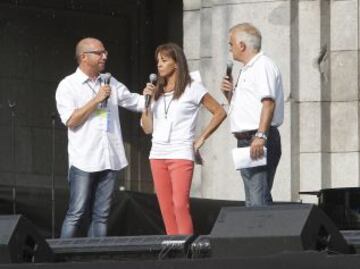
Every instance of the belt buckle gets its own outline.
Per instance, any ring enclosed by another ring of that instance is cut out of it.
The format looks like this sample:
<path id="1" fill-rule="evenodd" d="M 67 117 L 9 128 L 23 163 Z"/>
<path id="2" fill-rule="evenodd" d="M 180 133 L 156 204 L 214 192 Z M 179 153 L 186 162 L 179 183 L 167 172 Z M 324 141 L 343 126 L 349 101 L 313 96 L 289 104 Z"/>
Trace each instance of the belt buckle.
<path id="1" fill-rule="evenodd" d="M 237 139 L 251 139 L 252 137 L 256 132 L 257 131 L 247 131 L 243 132 L 237 133 L 234 134 Z"/>

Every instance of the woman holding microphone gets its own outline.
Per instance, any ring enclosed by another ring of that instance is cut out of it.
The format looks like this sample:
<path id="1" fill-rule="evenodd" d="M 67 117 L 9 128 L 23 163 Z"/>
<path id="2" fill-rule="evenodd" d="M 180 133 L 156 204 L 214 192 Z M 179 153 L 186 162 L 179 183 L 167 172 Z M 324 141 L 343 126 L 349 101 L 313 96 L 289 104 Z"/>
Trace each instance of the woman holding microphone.
<path id="1" fill-rule="evenodd" d="M 158 75 L 157 87 L 149 82 L 144 90 L 152 90 L 152 102 L 148 110 L 142 114 L 141 123 L 145 134 L 152 134 L 152 146 L 149 157 L 154 184 L 167 235 L 186 234 L 193 234 L 193 225 L 189 205 L 189 196 L 194 166 L 194 156 L 207 139 L 217 128 L 226 117 L 226 113 L 219 103 L 208 93 L 203 84 L 192 80 L 190 76 L 186 59 L 183 50 L 177 45 L 173 43 L 168 43 L 159 46 L 155 52 L 155 59 L 157 63 Z M 196 121 L 198 113 L 202 105 L 212 114 L 212 118 L 200 135 L 195 138 Z"/>

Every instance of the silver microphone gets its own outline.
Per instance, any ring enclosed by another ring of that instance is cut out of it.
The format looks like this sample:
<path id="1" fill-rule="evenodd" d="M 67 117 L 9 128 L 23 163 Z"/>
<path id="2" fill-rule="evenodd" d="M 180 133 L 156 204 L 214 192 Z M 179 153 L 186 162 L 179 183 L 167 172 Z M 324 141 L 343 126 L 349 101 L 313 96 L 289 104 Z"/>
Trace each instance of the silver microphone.
<path id="1" fill-rule="evenodd" d="M 155 84 L 157 80 L 157 75 L 153 73 L 152 72 L 149 76 L 149 81 L 151 84 Z M 145 107 L 148 108 L 150 106 L 151 96 L 147 94 L 145 96 Z"/>
<path id="2" fill-rule="evenodd" d="M 110 73 L 104 73 L 103 75 L 102 73 L 101 79 L 104 85 L 109 85 L 110 83 L 111 77 L 112 77 Z M 101 103 L 101 107 L 104 108 L 108 107 L 107 106 L 107 104 L 109 96 Z"/>
<path id="3" fill-rule="evenodd" d="M 110 83 L 110 82 L 112 75 L 110 73 L 106 73 L 102 75 L 102 79 L 105 85 L 109 85 Z"/>

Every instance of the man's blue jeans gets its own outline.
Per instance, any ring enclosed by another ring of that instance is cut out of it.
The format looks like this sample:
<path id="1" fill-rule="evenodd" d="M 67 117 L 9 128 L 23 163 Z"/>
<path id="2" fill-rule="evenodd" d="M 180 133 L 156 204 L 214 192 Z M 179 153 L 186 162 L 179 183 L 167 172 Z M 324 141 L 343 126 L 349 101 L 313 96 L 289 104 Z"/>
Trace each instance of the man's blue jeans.
<path id="1" fill-rule="evenodd" d="M 240 171 L 243 179 L 245 191 L 245 202 L 246 206 L 264 206 L 272 204 L 272 200 L 271 191 L 276 170 L 278 164 L 281 156 L 281 140 L 280 135 L 276 127 L 271 127 L 269 131 L 268 138 L 266 145 L 267 149 L 267 165 L 263 166 L 241 169 Z M 252 139 L 238 139 L 238 147 L 245 147 L 250 146 Z"/>
<path id="2" fill-rule="evenodd" d="M 89 173 L 81 170 L 73 166 L 70 166 L 68 178 L 70 191 L 69 206 L 63 224 L 61 232 L 61 238 L 68 238 L 75 237 L 80 225 L 80 223 L 84 216 L 88 214 L 91 218 L 88 233 L 88 237 L 104 237 L 107 233 L 107 222 L 110 211 L 111 203 L 114 190 L 116 176 L 116 172 L 111 170 Z"/>

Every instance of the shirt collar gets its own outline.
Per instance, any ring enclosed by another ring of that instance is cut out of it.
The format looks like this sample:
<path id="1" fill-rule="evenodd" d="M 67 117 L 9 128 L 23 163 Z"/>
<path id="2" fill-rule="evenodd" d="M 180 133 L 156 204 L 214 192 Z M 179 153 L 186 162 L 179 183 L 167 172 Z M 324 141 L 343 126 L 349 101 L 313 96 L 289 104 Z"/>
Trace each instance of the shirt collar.
<path id="1" fill-rule="evenodd" d="M 87 75 L 78 67 L 75 73 L 76 79 L 83 84 L 89 81 L 91 81 L 91 80 L 88 75 Z M 96 80 L 97 81 L 98 81 L 100 77 L 101 79 L 101 75 L 99 75 Z"/>
<path id="2" fill-rule="evenodd" d="M 263 54 L 263 52 L 261 51 L 259 52 L 253 57 L 251 59 L 247 64 L 243 66 L 243 69 L 246 69 L 252 66 Z"/>

